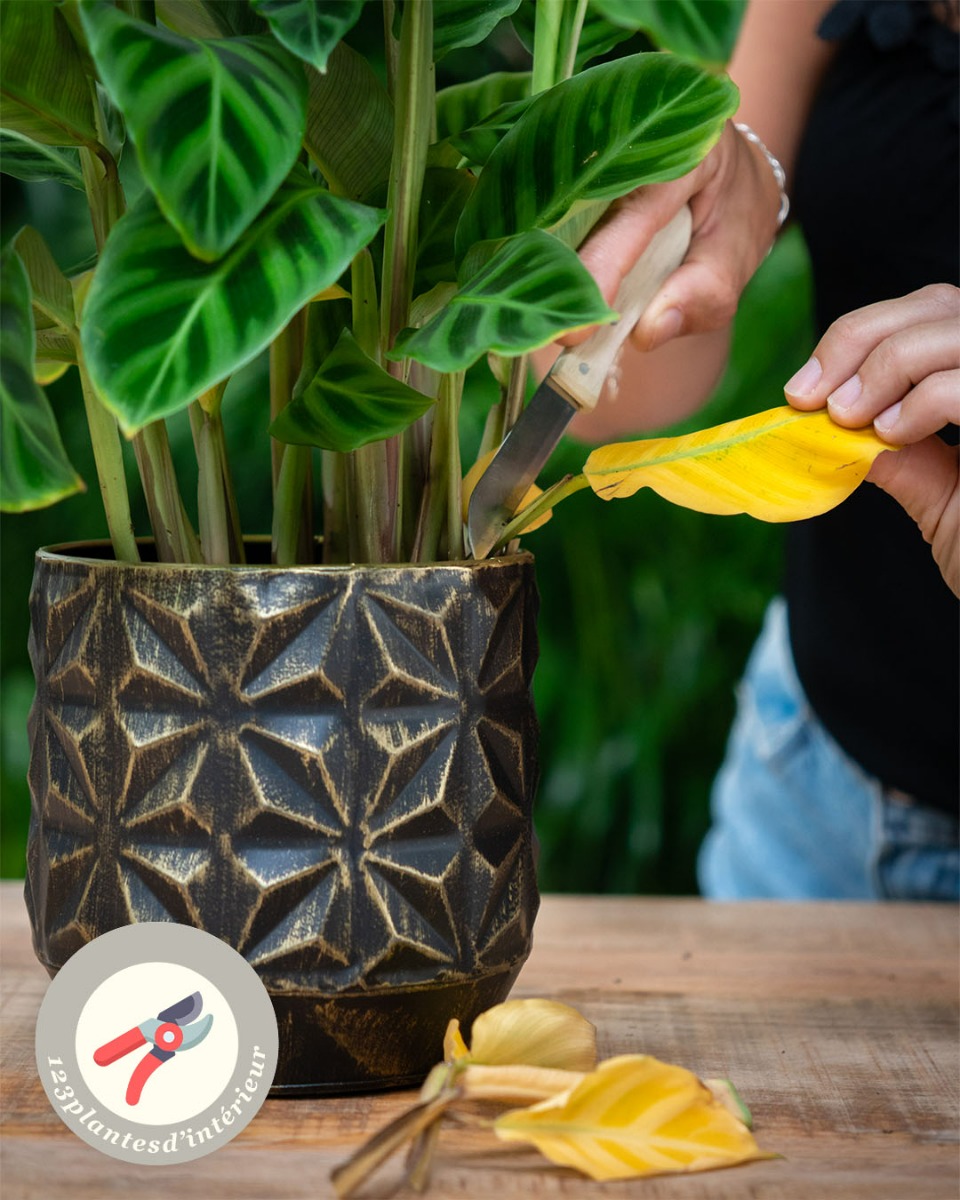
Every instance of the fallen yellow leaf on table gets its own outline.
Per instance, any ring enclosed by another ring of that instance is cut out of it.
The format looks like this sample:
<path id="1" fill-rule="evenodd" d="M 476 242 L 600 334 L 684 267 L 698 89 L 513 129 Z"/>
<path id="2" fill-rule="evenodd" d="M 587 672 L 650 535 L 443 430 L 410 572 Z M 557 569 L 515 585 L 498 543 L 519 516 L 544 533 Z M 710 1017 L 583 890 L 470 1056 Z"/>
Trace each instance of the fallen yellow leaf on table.
<path id="1" fill-rule="evenodd" d="M 645 1055 L 628 1055 L 607 1060 L 569 1091 L 527 1108 L 511 1110 L 495 1120 L 494 1129 L 502 1140 L 529 1142 L 553 1162 L 573 1168 L 599 1181 L 671 1172 L 691 1172 L 732 1165 L 770 1156 L 761 1151 L 747 1127 L 713 1097 L 709 1089 L 691 1072 Z"/>
<path id="2" fill-rule="evenodd" d="M 834 423 L 825 410 L 806 414 L 785 406 L 678 437 L 658 438 L 608 445 L 592 452 L 583 471 L 595 493 L 605 499 L 627 497 L 644 487 L 651 487 L 668 501 L 703 512 L 718 514 L 744 513 L 769 522 L 794 521 L 818 515 L 836 506 L 859 486 L 879 452 L 895 449 L 869 429 L 849 430 Z"/>

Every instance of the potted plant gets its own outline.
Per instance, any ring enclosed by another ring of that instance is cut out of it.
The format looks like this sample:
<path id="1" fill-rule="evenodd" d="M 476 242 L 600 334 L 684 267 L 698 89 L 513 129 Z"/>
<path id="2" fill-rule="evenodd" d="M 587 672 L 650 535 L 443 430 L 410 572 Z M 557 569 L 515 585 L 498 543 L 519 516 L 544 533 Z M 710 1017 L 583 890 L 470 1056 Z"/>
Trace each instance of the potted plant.
<path id="1" fill-rule="evenodd" d="M 658 7 L 611 0 L 385 0 L 235 0 L 6 0 L 2 16 L 2 169 L 22 178 L 55 178 L 86 193 L 98 257 L 67 276 L 36 231 L 26 228 L 3 251 L 3 508 L 21 510 L 51 503 L 81 487 L 40 384 L 72 366 L 78 368 L 110 543 L 39 551 L 31 604 L 37 696 L 31 717 L 33 808 L 26 889 L 38 955 L 52 972 L 89 938 L 125 922 L 162 919 L 194 923 L 228 940 L 258 968 L 273 997 L 282 1033 L 278 1086 L 292 1091 L 410 1081 L 434 1061 L 437 1029 L 453 1014 L 465 1022 L 504 996 L 527 953 L 537 903 L 530 815 L 537 774 L 530 682 L 536 658 L 536 592 L 529 554 L 470 560 L 463 542 L 459 416 L 466 369 L 486 357 L 500 384 L 480 451 L 497 447 L 525 399 L 528 353 L 575 327 L 613 318 L 574 249 L 616 195 L 690 170 L 714 143 L 737 101 L 729 79 L 666 53 L 641 53 L 590 64 L 658 15 Z M 273 512 L 269 539 L 243 536 L 226 446 L 233 376 L 259 353 L 270 353 L 261 427 L 273 440 Z M 498 73 L 434 92 L 434 64 L 450 51 L 478 45 L 507 17 L 533 47 L 530 71 Z M 188 413 L 198 463 L 195 519 L 173 465 L 166 423 Z M 134 536 L 124 469 L 124 439 L 129 439 L 149 511 L 152 538 Z M 383 70 L 351 45 L 351 31 L 372 14 L 382 23 Z M 712 4 L 713 20 L 735 25 L 737 4 Z"/>

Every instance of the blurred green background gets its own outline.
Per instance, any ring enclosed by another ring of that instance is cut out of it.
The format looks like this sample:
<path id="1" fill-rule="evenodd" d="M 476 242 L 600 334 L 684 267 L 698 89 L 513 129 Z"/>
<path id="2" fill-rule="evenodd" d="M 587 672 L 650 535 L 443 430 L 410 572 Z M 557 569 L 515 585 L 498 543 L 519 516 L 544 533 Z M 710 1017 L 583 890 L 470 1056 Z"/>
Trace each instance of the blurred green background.
<path id="1" fill-rule="evenodd" d="M 537 826 L 541 842 L 540 881 L 543 890 L 680 894 L 696 892 L 695 857 L 708 821 L 708 794 L 733 714 L 735 686 L 769 598 L 779 587 L 782 530 L 741 517 L 719 518 L 682 510 L 645 491 L 628 500 L 607 504 L 585 491 L 566 502 L 556 518 L 526 542 L 536 555 L 541 593 L 541 658 L 534 686 L 542 730 Z M 75 371 L 47 387 L 72 459 L 91 490 L 40 513 L 0 517 L 0 875 L 22 877 L 29 815 L 27 717 L 34 687 L 28 655 L 28 597 L 36 547 L 107 535 Z M 782 403 L 782 386 L 811 345 L 809 276 L 805 249 L 796 230 L 787 232 L 751 283 L 741 303 L 728 371 L 707 408 L 673 432 L 715 423 Z M 265 533 L 270 509 L 269 444 L 265 429 L 266 362 L 261 359 L 230 384 L 223 413 L 235 477 L 244 481 L 239 500 L 246 531 Z M 88 258 L 94 249 L 83 196 L 51 183 L 23 185 L 4 176 L 0 228 L 3 243 L 25 223 L 39 228 L 66 271 Z M 472 462 L 492 388 L 485 364 L 468 377 L 463 438 L 464 461 Z M 195 494 L 196 469 L 186 415 L 168 422 L 183 495 Z M 573 443 L 562 446 L 550 472 L 580 471 L 587 450 Z M 134 163 L 124 169 L 128 199 L 138 191 Z M 511 47 L 484 67 L 488 71 L 511 65 Z M 138 532 L 149 528 L 142 504 L 133 511 Z M 440 84 L 455 81 L 458 65 L 453 55 Z M 130 461 L 131 497 L 140 492 Z M 475 56 L 465 69 L 479 74 Z"/>

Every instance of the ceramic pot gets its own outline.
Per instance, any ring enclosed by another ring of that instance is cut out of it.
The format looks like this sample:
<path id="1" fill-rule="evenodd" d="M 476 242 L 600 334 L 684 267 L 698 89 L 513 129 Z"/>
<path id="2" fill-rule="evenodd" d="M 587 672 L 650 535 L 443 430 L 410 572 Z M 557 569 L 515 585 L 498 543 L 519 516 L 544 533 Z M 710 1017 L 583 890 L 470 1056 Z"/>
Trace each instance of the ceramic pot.
<path id="1" fill-rule="evenodd" d="M 37 956 L 52 975 L 84 943 L 120 925 L 157 920 L 191 924 L 226 940 L 255 967 L 272 997 L 280 1028 L 281 1057 L 274 1088 L 296 1094 L 410 1085 L 440 1058 L 445 1022 L 456 1015 L 464 1024 L 506 995 L 528 953 L 537 905 L 531 811 L 537 779 L 537 725 L 530 689 L 537 654 L 535 569 L 529 554 L 482 562 L 416 566 L 220 567 L 117 563 L 104 543 L 39 550 L 31 599 L 31 655 L 38 688 L 30 719 L 32 808 L 26 892 Z"/>

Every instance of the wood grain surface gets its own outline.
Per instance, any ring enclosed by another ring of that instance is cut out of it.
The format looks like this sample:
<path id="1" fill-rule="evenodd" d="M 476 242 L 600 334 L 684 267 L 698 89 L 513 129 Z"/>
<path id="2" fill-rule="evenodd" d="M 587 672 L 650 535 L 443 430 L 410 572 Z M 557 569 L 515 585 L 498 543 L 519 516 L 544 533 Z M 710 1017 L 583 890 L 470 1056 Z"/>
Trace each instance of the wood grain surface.
<path id="1" fill-rule="evenodd" d="M 550 996 L 575 1005 L 598 1026 L 601 1055 L 643 1051 L 688 1066 L 702 1076 L 732 1077 L 753 1111 L 758 1141 L 783 1158 L 701 1175 L 598 1184 L 551 1166 L 529 1151 L 496 1150 L 485 1134 L 452 1129 L 443 1135 L 430 1195 L 445 1200 L 509 1200 L 512 1196 L 700 1200 L 956 1200 L 959 1193 L 958 913 L 949 906 L 846 904 L 710 904 L 697 900 L 546 897 L 537 922 L 534 950 L 513 995 Z M 2 996 L 2 1129 L 0 1191 L 4 1200 L 97 1200 L 134 1196 L 141 1200 L 292 1200 L 332 1196 L 327 1173 L 363 1139 L 410 1103 L 411 1093 L 267 1102 L 250 1127 L 222 1149 L 190 1165 L 134 1168 L 96 1152 L 69 1132 L 49 1105 L 36 1074 L 32 1031 L 48 978 L 33 957 L 19 884 L 0 884 Z M 364 1195 L 386 1194 L 381 1182 Z"/>

